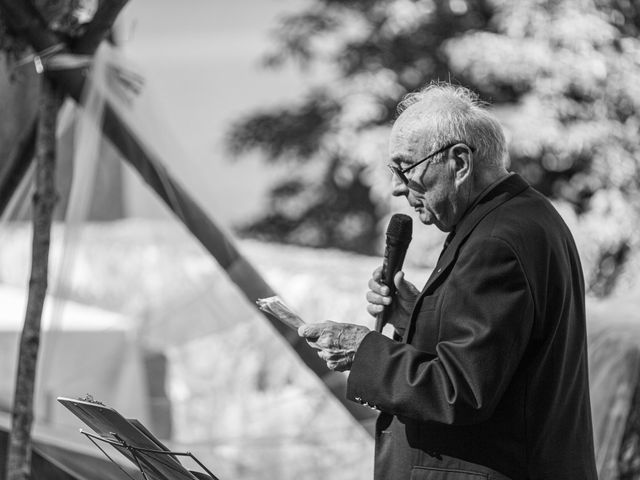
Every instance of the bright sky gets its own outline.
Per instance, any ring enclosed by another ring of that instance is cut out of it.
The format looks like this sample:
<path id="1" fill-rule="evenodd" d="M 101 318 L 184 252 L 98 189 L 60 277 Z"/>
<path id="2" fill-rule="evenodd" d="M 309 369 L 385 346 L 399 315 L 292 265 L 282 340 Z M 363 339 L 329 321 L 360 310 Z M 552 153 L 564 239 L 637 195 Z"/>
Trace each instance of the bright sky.
<path id="1" fill-rule="evenodd" d="M 277 71 L 265 70 L 260 64 L 261 58 L 271 45 L 268 33 L 276 27 L 276 19 L 285 12 L 295 11 L 305 5 L 305 0 L 132 0 L 122 14 L 122 42 L 125 53 L 140 66 L 149 84 L 158 95 L 158 106 L 199 172 L 185 181 L 201 203 L 216 219 L 230 224 L 255 214 L 263 203 L 266 189 L 276 172 L 266 169 L 256 158 L 231 164 L 222 147 L 222 139 L 230 123 L 256 108 L 265 107 L 293 97 L 305 89 L 305 83 L 309 81 L 292 68 Z M 140 207 L 137 212 L 144 212 L 146 208 Z"/>

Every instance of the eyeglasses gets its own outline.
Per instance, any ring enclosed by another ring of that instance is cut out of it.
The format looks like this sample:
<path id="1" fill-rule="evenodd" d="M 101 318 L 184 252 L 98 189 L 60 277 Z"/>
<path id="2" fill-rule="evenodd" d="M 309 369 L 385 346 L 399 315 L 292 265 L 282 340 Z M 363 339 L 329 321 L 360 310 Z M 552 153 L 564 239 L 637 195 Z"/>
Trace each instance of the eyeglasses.
<path id="1" fill-rule="evenodd" d="M 425 163 L 433 157 L 446 151 L 456 145 L 463 142 L 456 141 L 447 145 L 432 153 L 415 163 L 403 169 L 402 169 L 395 165 L 389 164 L 387 166 L 398 179 L 405 185 L 409 185 L 409 180 L 406 176 L 405 173 L 421 164 Z M 467 145 L 472 152 L 476 151 L 472 146 Z"/>

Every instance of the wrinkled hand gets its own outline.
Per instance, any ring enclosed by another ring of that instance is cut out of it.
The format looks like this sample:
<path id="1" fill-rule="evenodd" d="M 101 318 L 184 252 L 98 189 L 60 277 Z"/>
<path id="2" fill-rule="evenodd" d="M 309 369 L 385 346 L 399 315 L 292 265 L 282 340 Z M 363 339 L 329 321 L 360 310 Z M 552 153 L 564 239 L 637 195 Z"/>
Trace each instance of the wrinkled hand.
<path id="1" fill-rule="evenodd" d="M 366 326 L 328 321 L 321 323 L 300 326 L 298 332 L 299 336 L 304 337 L 310 346 L 318 350 L 318 355 L 327 363 L 327 367 L 332 370 L 345 371 L 350 369 L 356 352 L 363 338 L 370 331 Z"/>
<path id="2" fill-rule="evenodd" d="M 404 272 L 400 271 L 394 276 L 394 283 L 396 287 L 396 293 L 393 297 L 389 295 L 390 292 L 389 287 L 381 283 L 382 273 L 382 266 L 373 271 L 372 278 L 368 281 L 369 290 L 366 295 L 368 303 L 366 312 L 375 317 L 382 312 L 385 307 L 390 309 L 388 316 L 388 323 L 391 323 L 399 334 L 403 333 L 408 323 L 411 312 L 419 292 L 417 288 L 411 283 L 404 279 Z"/>

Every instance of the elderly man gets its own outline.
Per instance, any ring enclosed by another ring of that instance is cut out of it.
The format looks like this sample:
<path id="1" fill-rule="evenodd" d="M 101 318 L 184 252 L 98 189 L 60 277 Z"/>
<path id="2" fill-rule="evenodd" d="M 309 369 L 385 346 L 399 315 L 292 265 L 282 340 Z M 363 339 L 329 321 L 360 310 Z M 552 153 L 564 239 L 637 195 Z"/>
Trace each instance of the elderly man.
<path id="1" fill-rule="evenodd" d="M 390 154 L 395 196 L 404 196 L 423 222 L 450 233 L 436 266 L 421 292 L 398 273 L 394 280 L 398 293 L 391 298 L 388 288 L 381 283 L 380 268 L 374 272 L 367 295 L 369 313 L 376 316 L 386 307 L 397 333 L 393 339 L 359 325 L 330 322 L 301 327 L 299 331 L 333 370 L 350 370 L 347 395 L 351 399 L 380 410 L 376 431 L 375 479 L 384 480 L 403 479 L 596 480 L 588 383 L 583 276 L 572 234 L 550 203 L 516 174 L 505 171 L 507 152 L 502 127 L 469 90 L 439 82 L 407 97 L 399 106 L 400 115 L 391 131 Z"/>

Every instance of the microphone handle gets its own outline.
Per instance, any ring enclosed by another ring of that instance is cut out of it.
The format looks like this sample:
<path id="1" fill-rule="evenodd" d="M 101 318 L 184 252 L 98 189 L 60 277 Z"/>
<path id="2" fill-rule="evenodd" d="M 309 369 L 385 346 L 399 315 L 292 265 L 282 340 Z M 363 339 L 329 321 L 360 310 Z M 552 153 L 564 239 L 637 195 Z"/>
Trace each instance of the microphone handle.
<path id="1" fill-rule="evenodd" d="M 396 291 L 396 287 L 393 280 L 395 276 L 402 268 L 408 246 L 407 242 L 390 242 L 388 237 L 388 241 L 385 247 L 381 277 L 382 283 L 389 287 L 390 296 L 394 295 Z M 377 332 L 381 332 L 387 322 L 390 305 L 384 307 L 383 311 L 377 315 L 375 329 Z"/>

